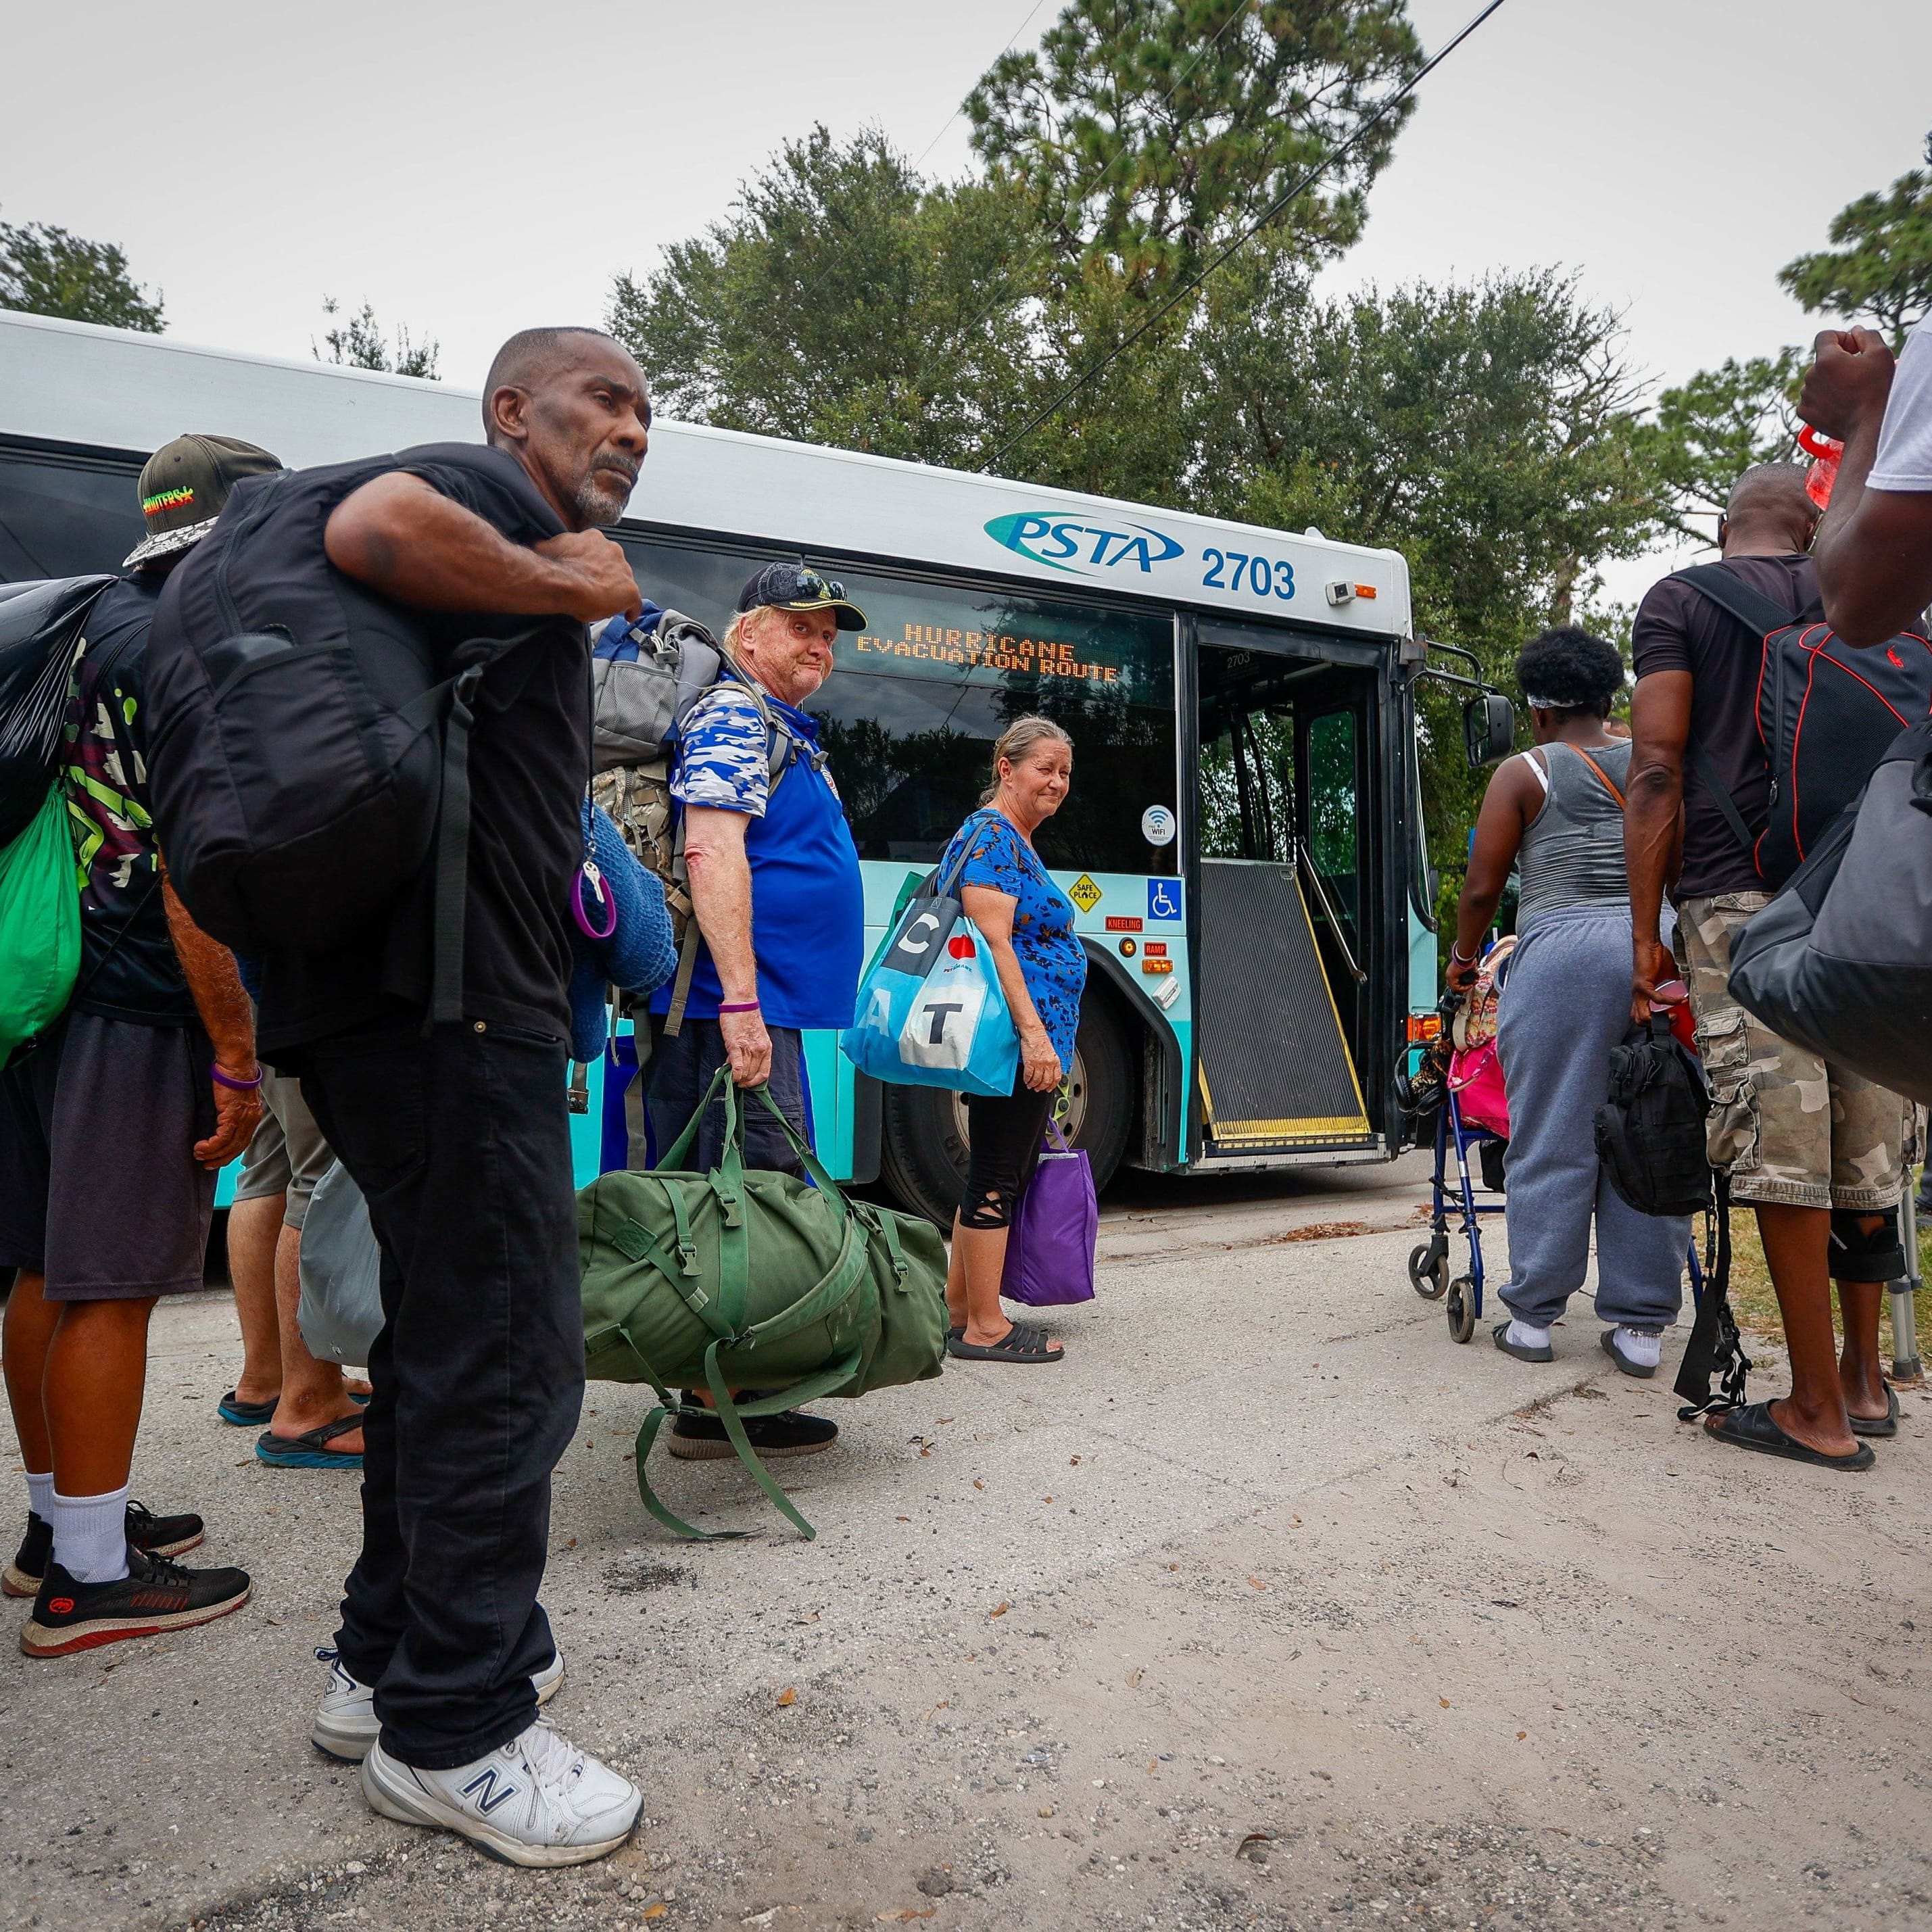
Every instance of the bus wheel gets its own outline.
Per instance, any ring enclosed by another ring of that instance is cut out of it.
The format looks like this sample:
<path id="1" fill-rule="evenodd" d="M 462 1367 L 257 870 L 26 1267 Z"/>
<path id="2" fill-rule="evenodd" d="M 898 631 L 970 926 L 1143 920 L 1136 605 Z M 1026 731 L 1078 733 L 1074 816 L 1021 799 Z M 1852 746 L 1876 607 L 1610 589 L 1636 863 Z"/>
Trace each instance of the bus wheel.
<path id="1" fill-rule="evenodd" d="M 950 1231 L 965 1184 L 968 1155 L 966 1111 L 962 1096 L 947 1090 L 887 1084 L 884 1091 L 881 1177 L 903 1204 Z M 1094 987 L 1084 1004 L 1076 1046 L 1069 1106 L 1061 1126 L 1070 1142 L 1088 1152 L 1096 1190 L 1106 1186 L 1125 1150 L 1133 1114 L 1136 1078 L 1124 1028 L 1107 993 Z"/>

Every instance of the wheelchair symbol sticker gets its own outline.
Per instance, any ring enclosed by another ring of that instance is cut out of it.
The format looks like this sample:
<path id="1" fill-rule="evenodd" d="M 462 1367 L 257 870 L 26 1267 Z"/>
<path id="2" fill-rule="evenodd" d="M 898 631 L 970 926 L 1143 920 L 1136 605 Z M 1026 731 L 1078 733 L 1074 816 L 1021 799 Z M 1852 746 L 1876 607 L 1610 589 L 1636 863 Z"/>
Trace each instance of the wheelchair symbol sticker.
<path id="1" fill-rule="evenodd" d="M 1183 916 L 1180 886 L 1179 880 L 1158 878 L 1148 880 L 1148 918 L 1151 920 L 1179 921 Z"/>

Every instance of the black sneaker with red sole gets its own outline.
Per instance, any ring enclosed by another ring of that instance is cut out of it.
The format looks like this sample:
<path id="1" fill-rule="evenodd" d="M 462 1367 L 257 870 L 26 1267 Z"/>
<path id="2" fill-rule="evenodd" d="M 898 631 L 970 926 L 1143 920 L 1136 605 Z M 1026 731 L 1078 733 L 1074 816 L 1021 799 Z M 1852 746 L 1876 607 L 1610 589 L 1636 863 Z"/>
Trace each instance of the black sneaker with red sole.
<path id="1" fill-rule="evenodd" d="M 171 1558 L 198 1546 L 203 1540 L 206 1525 L 200 1515 L 190 1512 L 163 1516 L 156 1515 L 140 1502 L 130 1500 L 126 1508 L 125 1526 L 127 1540 L 131 1546 L 147 1554 Z M 52 1532 L 50 1522 L 30 1511 L 26 1535 L 13 1560 L 0 1571 L 0 1594 L 15 1598 L 32 1598 L 38 1593 L 52 1553 Z"/>
<path id="2" fill-rule="evenodd" d="M 19 1640 L 22 1651 L 30 1657 L 53 1657 L 208 1622 L 239 1609 L 249 1599 L 253 1586 L 247 1573 L 235 1568 L 191 1570 L 130 1547 L 128 1576 L 112 1582 L 92 1584 L 78 1582 L 56 1562 L 50 1562 Z"/>

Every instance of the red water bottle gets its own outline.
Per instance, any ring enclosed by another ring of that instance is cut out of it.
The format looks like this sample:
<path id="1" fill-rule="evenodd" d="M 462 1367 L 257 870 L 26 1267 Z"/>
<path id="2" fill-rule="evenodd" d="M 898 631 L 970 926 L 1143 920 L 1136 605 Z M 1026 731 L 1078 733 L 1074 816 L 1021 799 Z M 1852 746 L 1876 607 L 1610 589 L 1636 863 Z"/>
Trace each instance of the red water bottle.
<path id="1" fill-rule="evenodd" d="M 1807 494 L 1822 512 L 1828 506 L 1844 449 L 1843 442 L 1826 436 L 1807 424 L 1801 424 L 1796 439 L 1799 448 L 1814 459 L 1809 469 L 1805 484 Z"/>

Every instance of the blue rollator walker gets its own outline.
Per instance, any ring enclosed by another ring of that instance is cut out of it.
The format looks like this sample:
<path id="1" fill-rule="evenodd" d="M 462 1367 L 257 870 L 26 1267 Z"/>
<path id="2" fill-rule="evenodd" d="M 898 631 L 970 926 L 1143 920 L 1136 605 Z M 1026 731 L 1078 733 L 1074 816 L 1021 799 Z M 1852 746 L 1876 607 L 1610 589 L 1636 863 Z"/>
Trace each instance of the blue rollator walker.
<path id="1" fill-rule="evenodd" d="M 1500 1188 L 1492 1190 L 1498 1198 L 1480 1201 L 1471 1173 L 1470 1150 L 1477 1149 L 1479 1164 L 1484 1144 L 1507 1146 L 1506 1138 L 1490 1130 L 1464 1122 L 1456 1091 L 1445 1083 L 1444 1096 L 1436 1114 L 1429 1241 L 1413 1249 L 1408 1262 L 1408 1278 L 1418 1294 L 1430 1300 L 1443 1299 L 1450 1336 L 1456 1343 L 1468 1343 L 1483 1312 L 1484 1273 L 1479 1217 L 1506 1211 Z M 1448 1154 L 1453 1145 L 1455 1164 L 1455 1198 L 1460 1214 L 1460 1232 L 1468 1244 L 1468 1271 L 1452 1279 L 1450 1268 Z M 1687 1256 L 1694 1311 L 1702 1305 L 1703 1274 L 1694 1234 Z"/>

